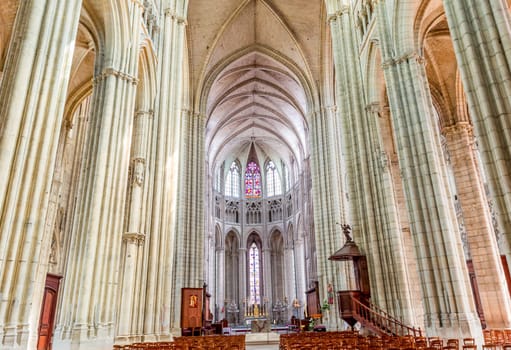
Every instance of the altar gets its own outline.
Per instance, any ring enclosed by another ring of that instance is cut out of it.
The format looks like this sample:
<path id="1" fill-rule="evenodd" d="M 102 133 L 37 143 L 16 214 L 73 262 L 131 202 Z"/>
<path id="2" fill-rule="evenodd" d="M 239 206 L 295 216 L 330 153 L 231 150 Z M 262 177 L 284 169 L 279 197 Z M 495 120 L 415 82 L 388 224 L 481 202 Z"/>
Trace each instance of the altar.
<path id="1" fill-rule="evenodd" d="M 270 332 L 271 330 L 271 322 L 265 317 L 246 317 L 245 320 L 247 326 L 249 326 L 252 333 L 257 333 Z"/>
<path id="2" fill-rule="evenodd" d="M 264 304 L 260 305 L 256 303 L 248 306 L 247 300 L 244 300 L 244 323 L 249 326 L 252 333 L 262 333 L 271 331 L 271 321 L 268 317 L 268 310 L 267 306 L 268 300 L 264 297 Z"/>

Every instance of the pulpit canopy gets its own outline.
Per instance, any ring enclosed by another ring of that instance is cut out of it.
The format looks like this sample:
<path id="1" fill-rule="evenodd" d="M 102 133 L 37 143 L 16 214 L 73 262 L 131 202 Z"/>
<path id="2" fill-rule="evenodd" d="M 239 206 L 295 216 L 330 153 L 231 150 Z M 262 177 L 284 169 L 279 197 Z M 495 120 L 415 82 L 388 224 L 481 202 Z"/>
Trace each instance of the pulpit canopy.
<path id="1" fill-rule="evenodd" d="M 353 260 L 354 258 L 364 256 L 360 251 L 358 247 L 355 243 L 355 242 L 351 240 L 346 242 L 343 247 L 338 250 L 332 255 L 328 258 L 329 260 L 336 261 L 344 261 Z"/>

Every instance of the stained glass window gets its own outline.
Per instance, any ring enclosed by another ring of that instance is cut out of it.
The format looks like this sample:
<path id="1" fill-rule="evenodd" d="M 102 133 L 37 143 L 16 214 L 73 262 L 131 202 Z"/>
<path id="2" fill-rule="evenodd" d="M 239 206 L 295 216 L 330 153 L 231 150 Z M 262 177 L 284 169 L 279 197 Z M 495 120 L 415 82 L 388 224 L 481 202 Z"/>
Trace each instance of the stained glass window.
<path id="1" fill-rule="evenodd" d="M 249 268 L 250 274 L 249 272 L 250 288 L 250 304 L 260 304 L 260 268 L 259 261 L 260 263 L 259 254 L 259 249 L 254 241 L 250 247 L 249 254 Z"/>
<path id="2" fill-rule="evenodd" d="M 256 198 L 261 196 L 261 176 L 259 166 L 254 162 L 249 162 L 245 174 L 245 194 L 247 198 Z"/>
<path id="3" fill-rule="evenodd" d="M 230 168 L 226 178 L 225 187 L 225 195 L 227 196 L 236 197 L 240 197 L 240 170 L 238 164 L 235 162 L 233 162 Z"/>
<path id="4" fill-rule="evenodd" d="M 273 161 L 269 161 L 266 167 L 266 180 L 267 196 L 272 196 L 279 195 L 282 193 L 281 182 L 278 172 L 275 165 Z"/>

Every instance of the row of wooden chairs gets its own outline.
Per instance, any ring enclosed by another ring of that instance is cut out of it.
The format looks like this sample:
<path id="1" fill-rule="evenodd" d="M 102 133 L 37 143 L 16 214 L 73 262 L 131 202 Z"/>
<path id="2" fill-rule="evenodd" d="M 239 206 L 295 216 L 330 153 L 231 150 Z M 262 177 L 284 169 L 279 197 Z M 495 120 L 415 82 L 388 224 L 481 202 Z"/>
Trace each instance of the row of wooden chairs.
<path id="1" fill-rule="evenodd" d="M 137 343 L 126 345 L 114 345 L 113 349 L 116 350 L 185 350 L 174 342 L 146 342 L 142 343 Z"/>
<path id="2" fill-rule="evenodd" d="M 483 349 L 488 350 L 498 349 L 509 350 L 511 349 L 511 329 L 484 329 L 483 334 L 484 342 Z"/>
<path id="3" fill-rule="evenodd" d="M 220 335 L 207 335 L 209 336 L 187 337 L 177 337 L 171 342 L 143 342 L 126 345 L 115 345 L 113 350 L 245 350 L 245 335 L 232 335 L 228 336 Z"/>
<path id="4" fill-rule="evenodd" d="M 384 336 L 380 337 L 374 336 L 361 336 L 357 332 L 347 331 L 343 332 L 333 332 L 319 333 L 299 334 L 281 335 L 280 342 L 280 350 L 310 349 L 345 350 L 355 349 L 362 350 L 367 350 L 371 349 L 380 350 L 410 350 L 414 349 L 423 350 L 460 350 L 460 345 L 462 350 L 473 350 L 477 349 L 474 338 L 469 338 L 463 339 L 461 345 L 458 339 L 449 339 L 445 340 L 438 337 L 431 337 L 427 338 L 422 336 Z"/>

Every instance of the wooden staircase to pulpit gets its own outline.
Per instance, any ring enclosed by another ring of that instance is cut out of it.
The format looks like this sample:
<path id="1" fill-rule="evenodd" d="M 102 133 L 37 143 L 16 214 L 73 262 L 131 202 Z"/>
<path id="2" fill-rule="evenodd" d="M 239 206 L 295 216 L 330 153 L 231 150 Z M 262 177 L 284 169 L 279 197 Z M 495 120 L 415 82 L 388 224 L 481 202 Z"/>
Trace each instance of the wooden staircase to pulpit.
<path id="1" fill-rule="evenodd" d="M 401 321 L 381 309 L 366 299 L 360 291 L 338 291 L 339 310 L 342 318 L 352 327 L 358 322 L 365 328 L 379 335 L 395 335 L 402 336 L 407 335 L 418 336 L 422 336 L 421 328 L 417 328 L 406 325 Z"/>
<path id="2" fill-rule="evenodd" d="M 379 335 L 397 335 L 401 336 L 405 335 L 422 336 L 421 328 L 410 327 L 370 302 L 371 290 L 370 292 L 369 273 L 366 257 L 360 250 L 351 237 L 351 225 L 343 224 L 342 227 L 346 240 L 344 246 L 329 257 L 329 260 L 349 262 L 352 265 L 356 290 L 350 290 L 338 291 L 338 305 L 341 318 L 347 322 L 352 328 L 358 322 L 364 327 Z"/>

